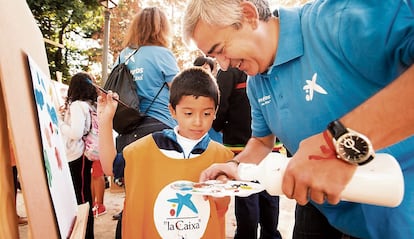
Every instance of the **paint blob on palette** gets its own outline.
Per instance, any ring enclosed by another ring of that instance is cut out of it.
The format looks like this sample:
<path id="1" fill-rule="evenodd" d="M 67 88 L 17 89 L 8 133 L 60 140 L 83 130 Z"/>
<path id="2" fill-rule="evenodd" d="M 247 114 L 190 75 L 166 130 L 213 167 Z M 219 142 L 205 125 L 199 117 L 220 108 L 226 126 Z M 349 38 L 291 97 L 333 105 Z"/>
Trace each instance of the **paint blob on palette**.
<path id="1" fill-rule="evenodd" d="M 190 194 L 211 196 L 218 197 L 231 196 L 235 196 L 246 197 L 259 192 L 266 190 L 261 184 L 252 182 L 242 181 L 234 181 L 232 180 L 225 182 L 218 180 L 210 180 L 203 182 L 178 182 L 171 185 L 172 189 L 182 192 L 185 192 Z"/>

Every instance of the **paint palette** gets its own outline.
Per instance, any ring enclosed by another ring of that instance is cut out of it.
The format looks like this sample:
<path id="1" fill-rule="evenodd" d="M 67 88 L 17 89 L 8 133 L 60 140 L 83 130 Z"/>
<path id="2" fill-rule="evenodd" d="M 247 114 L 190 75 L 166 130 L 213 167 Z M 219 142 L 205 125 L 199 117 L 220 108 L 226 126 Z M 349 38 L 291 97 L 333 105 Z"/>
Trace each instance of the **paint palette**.
<path id="1" fill-rule="evenodd" d="M 257 183 L 242 181 L 233 181 L 233 180 L 225 182 L 218 180 L 211 180 L 204 182 L 179 182 L 171 184 L 172 189 L 177 191 L 184 192 L 191 194 L 211 196 L 217 197 L 232 196 L 237 196 L 246 197 L 252 194 L 260 192 L 266 189 L 261 184 Z"/>

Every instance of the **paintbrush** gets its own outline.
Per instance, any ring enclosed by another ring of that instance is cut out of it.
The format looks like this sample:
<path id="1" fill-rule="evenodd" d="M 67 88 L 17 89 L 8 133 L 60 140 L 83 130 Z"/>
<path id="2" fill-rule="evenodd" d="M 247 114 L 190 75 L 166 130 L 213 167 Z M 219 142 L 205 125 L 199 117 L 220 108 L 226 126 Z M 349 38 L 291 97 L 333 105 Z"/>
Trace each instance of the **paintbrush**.
<path id="1" fill-rule="evenodd" d="M 108 94 L 108 91 L 103 88 L 100 86 L 94 83 L 92 80 L 88 79 L 86 80 L 91 84 L 97 89 L 106 94 Z M 111 97 L 119 103 L 125 106 L 126 107 L 131 108 L 128 105 L 119 99 L 113 97 Z"/>

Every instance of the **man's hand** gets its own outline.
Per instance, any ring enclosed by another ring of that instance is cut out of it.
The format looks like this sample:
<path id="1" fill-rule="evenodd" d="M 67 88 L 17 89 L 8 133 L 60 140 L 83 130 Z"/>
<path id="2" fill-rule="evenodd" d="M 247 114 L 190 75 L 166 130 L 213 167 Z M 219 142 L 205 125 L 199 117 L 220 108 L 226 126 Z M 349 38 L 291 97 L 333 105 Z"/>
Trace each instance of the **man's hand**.
<path id="1" fill-rule="evenodd" d="M 291 159 L 285 171 L 282 186 L 283 193 L 289 198 L 296 200 L 299 205 L 304 205 L 310 200 L 320 204 L 326 201 L 331 204 L 335 204 L 339 203 L 341 194 L 352 177 L 355 171 L 357 166 L 347 163 L 336 157 L 336 153 L 329 148 L 322 134 L 317 134 L 302 141 L 297 152 Z"/>
<path id="2" fill-rule="evenodd" d="M 234 179 L 238 180 L 239 179 L 238 174 L 238 166 L 236 163 L 232 162 L 228 162 L 226 163 L 217 163 L 213 164 L 202 172 L 200 175 L 200 180 L 198 181 L 203 182 L 209 180 L 214 180 L 221 176 L 222 174 L 226 175 L 228 179 Z"/>

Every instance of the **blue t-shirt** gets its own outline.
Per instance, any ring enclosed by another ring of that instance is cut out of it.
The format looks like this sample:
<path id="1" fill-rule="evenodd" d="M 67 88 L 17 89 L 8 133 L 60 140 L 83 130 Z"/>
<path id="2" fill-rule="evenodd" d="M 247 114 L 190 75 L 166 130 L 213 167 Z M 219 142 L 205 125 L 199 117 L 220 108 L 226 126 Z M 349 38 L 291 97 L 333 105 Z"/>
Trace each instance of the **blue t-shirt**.
<path id="1" fill-rule="evenodd" d="M 163 84 L 171 82 L 179 70 L 176 59 L 170 50 L 164 47 L 158 46 L 141 46 L 137 52 L 128 60 L 127 64 L 138 86 L 138 94 L 140 102 L 140 111 L 162 122 L 172 128 L 176 125 L 176 121 L 172 117 L 168 109 L 169 97 L 169 91 L 168 86 Z M 120 53 L 120 57 L 117 61 L 118 63 L 120 58 L 123 63 L 132 54 L 134 53 L 135 49 L 126 48 Z M 161 88 L 163 87 L 161 91 L 149 109 L 148 108 L 155 97 Z"/>
<path id="2" fill-rule="evenodd" d="M 301 140 L 325 130 L 329 122 L 341 117 L 359 105 L 389 84 L 414 63 L 414 6 L 411 2 L 390 0 L 340 1 L 316 1 L 299 8 L 279 9 L 280 27 L 277 55 L 274 62 L 267 72 L 249 78 L 247 90 L 252 110 L 252 136 L 262 137 L 273 134 L 279 138 L 291 153 L 296 153 Z M 397 158 L 403 171 L 405 182 L 405 193 L 403 201 L 399 207 L 393 208 L 346 202 L 335 205 L 316 205 L 328 219 L 332 225 L 343 232 L 359 238 L 414 238 L 414 136 L 381 151 L 388 153 Z"/>

